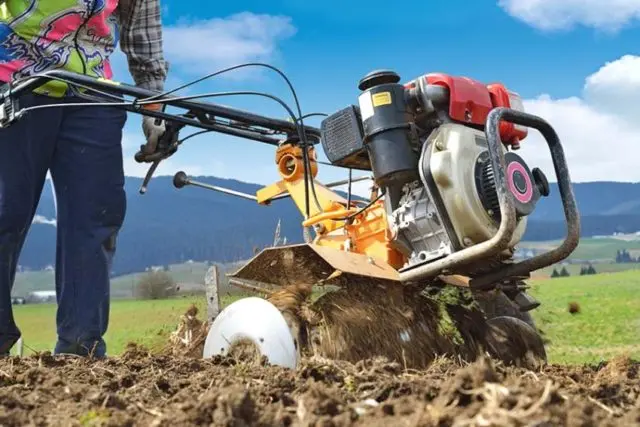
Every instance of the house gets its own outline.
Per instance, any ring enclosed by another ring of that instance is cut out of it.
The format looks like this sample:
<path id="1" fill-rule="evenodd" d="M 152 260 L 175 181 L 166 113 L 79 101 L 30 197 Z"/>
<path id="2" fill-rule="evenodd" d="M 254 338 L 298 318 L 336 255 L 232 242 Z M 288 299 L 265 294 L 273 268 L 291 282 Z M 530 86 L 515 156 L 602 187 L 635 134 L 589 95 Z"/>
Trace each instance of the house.
<path id="1" fill-rule="evenodd" d="M 26 298 L 27 302 L 32 303 L 45 303 L 56 302 L 56 294 L 55 290 L 47 290 L 43 291 L 33 291 L 28 294 Z"/>

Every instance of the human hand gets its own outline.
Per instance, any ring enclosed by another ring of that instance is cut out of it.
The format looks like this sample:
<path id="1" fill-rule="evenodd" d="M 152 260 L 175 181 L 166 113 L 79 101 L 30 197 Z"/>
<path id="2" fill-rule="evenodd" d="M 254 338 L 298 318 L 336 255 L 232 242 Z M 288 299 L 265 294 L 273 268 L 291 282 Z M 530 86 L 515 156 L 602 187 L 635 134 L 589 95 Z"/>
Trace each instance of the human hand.
<path id="1" fill-rule="evenodd" d="M 159 140 L 166 131 L 166 125 L 163 119 L 147 116 L 143 116 L 142 127 L 144 135 L 147 143 L 141 146 L 141 152 L 147 155 L 155 153 Z M 151 104 L 144 107 L 148 109 L 157 111 L 162 109 L 162 104 Z"/>

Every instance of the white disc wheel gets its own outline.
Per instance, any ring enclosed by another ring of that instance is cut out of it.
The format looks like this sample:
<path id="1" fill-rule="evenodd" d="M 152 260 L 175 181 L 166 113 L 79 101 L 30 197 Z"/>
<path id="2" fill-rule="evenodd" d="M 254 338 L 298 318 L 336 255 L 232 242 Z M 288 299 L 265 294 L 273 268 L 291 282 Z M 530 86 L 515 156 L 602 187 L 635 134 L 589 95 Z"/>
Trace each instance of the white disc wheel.
<path id="1" fill-rule="evenodd" d="M 204 347 L 203 358 L 209 358 L 216 355 L 227 355 L 229 350 L 237 343 L 249 341 L 258 349 L 261 355 L 266 357 L 270 364 L 295 369 L 298 361 L 294 341 L 286 321 L 280 311 L 271 303 L 261 298 L 255 297 L 247 297 L 239 300 L 229 305 L 216 317 L 209 330 Z"/>

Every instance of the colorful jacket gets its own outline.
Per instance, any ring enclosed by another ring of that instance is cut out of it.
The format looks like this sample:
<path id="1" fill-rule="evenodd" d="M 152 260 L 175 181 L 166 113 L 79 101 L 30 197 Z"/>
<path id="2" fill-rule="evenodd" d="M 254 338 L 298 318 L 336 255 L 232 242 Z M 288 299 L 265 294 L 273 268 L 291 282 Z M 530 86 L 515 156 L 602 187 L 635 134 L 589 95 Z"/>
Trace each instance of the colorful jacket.
<path id="1" fill-rule="evenodd" d="M 139 86 L 157 90 L 162 90 L 168 67 L 162 55 L 160 0 L 3 0 L 0 9 L 0 81 L 4 82 L 57 68 L 108 79 L 113 77 L 109 58 L 121 41 L 121 50 L 128 56 L 129 68 L 135 82 Z M 52 81 L 36 90 L 37 93 L 58 97 L 64 96 L 68 89 L 65 83 Z"/>

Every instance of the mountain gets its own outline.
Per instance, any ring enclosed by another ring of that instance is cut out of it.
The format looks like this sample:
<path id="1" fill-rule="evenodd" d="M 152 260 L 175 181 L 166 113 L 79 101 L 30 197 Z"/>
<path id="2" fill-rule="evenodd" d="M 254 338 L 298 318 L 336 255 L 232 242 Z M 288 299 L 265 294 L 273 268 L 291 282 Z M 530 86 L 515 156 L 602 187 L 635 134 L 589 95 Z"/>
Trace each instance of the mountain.
<path id="1" fill-rule="evenodd" d="M 221 262 L 229 262 L 250 257 L 255 247 L 263 247 L 272 243 L 277 222 L 281 219 L 281 236 L 291 243 L 302 242 L 301 215 L 290 199 L 275 201 L 269 206 L 261 206 L 252 201 L 198 188 L 188 187 L 178 190 L 172 186 L 172 177 L 155 177 L 145 195 L 138 194 L 142 179 L 127 177 L 126 184 L 128 198 L 127 217 L 118 242 L 118 251 L 114 267 L 115 275 L 144 270 L 149 265 L 162 265 L 189 260 L 211 260 Z M 583 236 L 604 235 L 616 232 L 634 232 L 640 229 L 640 183 L 593 182 L 575 184 L 574 189 L 581 217 Z M 30 231 L 19 264 L 30 269 L 40 269 L 53 264 L 55 257 L 55 227 L 48 221 L 56 216 L 50 185 L 46 184 L 37 213 L 37 218 Z M 550 197 L 540 201 L 537 209 L 531 217 L 525 239 L 531 241 L 561 239 L 566 233 L 558 188 L 553 183 Z M 260 185 L 212 177 L 193 177 L 202 182 L 254 194 Z"/>
<path id="2" fill-rule="evenodd" d="M 290 241 L 302 241 L 301 216 L 290 199 L 275 201 L 269 206 L 259 206 L 256 202 L 190 186 L 179 190 L 172 185 L 172 177 L 161 176 L 153 179 L 145 195 L 138 194 L 142 179 L 127 177 L 125 186 L 127 193 L 127 216 L 118 240 L 117 255 L 113 268 L 116 275 L 142 270 L 151 265 L 162 265 L 189 260 L 211 260 L 227 262 L 248 258 L 255 247 L 263 247 L 272 243 L 278 220 L 282 219 L 280 235 Z M 37 222 L 31 227 L 19 264 L 36 270 L 53 264 L 55 257 L 55 226 Z M 202 182 L 253 194 L 259 189 L 259 185 L 211 177 L 193 177 Z M 55 210 L 49 182 L 42 195 L 37 214 L 45 218 L 55 218 Z"/>
<path id="3" fill-rule="evenodd" d="M 640 183 L 603 182 L 575 183 L 573 189 L 581 219 L 581 235 L 585 237 L 603 235 L 609 235 L 615 233 L 632 233 L 640 231 Z M 561 239 L 566 235 L 566 228 L 563 209 L 558 184 L 552 183 L 550 195 L 539 202 L 534 213 L 530 219 L 525 239 L 532 241 L 539 241 Z"/>

